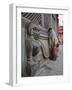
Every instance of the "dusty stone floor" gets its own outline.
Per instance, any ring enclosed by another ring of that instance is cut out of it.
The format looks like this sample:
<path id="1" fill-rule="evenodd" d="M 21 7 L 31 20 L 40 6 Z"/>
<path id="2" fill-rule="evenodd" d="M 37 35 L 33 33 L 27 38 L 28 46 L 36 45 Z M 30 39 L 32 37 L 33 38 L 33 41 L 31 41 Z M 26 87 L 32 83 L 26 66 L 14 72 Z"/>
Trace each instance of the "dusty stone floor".
<path id="1" fill-rule="evenodd" d="M 56 61 L 48 60 L 46 64 L 47 65 L 45 65 L 38 70 L 35 75 L 36 76 L 46 76 L 59 75 L 63 75 L 63 45 L 61 45 L 59 46 L 60 50 L 59 48 L 59 53 L 58 57 Z"/>

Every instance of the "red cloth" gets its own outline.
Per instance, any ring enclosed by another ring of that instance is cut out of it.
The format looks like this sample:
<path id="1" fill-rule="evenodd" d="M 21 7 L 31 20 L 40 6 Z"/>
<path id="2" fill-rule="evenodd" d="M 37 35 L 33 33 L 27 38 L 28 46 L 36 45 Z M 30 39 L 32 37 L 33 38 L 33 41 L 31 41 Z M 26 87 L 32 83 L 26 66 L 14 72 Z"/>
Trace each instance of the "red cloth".
<path id="1" fill-rule="evenodd" d="M 58 45 L 53 45 L 50 50 L 50 56 L 54 57 L 55 55 L 57 58 L 59 50 L 59 45 L 57 44 Z"/>

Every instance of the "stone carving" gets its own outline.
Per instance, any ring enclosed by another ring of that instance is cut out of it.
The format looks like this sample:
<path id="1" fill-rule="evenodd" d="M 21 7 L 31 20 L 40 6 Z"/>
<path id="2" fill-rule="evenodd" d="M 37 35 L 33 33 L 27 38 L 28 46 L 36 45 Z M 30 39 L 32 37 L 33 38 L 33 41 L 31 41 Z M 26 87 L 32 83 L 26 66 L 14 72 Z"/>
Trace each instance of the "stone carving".
<path id="1" fill-rule="evenodd" d="M 37 70 L 43 66 L 43 63 L 45 65 L 46 64 L 45 61 L 48 62 L 45 60 L 48 60 L 49 54 L 46 52 L 45 47 L 43 43 L 40 39 L 40 33 L 41 35 L 40 30 L 45 30 L 45 29 L 38 25 L 32 24 L 34 23 L 29 23 L 27 26 L 27 30 L 26 34 L 27 32 L 26 45 L 26 49 L 27 61 L 26 70 L 27 76 L 34 76 L 36 74 Z M 47 40 L 45 41 L 48 41 L 48 37 Z"/>

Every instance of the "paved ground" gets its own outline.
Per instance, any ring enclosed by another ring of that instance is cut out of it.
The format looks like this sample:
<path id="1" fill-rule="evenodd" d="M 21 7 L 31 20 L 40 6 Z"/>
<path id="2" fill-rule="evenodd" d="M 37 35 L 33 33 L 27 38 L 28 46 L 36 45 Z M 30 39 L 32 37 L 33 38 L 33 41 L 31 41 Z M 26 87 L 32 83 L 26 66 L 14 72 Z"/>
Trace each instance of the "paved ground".
<path id="1" fill-rule="evenodd" d="M 59 49 L 60 47 L 59 55 L 56 61 L 49 60 L 47 64 L 47 66 L 45 66 L 38 71 L 35 76 L 45 76 L 58 75 L 62 75 L 63 73 L 63 45 L 60 45 Z"/>

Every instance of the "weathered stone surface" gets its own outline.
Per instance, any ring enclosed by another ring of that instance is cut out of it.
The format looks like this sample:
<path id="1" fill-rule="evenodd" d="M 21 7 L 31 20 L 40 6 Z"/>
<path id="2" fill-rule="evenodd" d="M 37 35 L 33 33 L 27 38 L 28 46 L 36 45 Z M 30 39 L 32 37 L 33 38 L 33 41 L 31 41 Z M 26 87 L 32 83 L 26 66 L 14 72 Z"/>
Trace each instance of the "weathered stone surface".
<path id="1" fill-rule="evenodd" d="M 49 69 L 50 71 L 50 68 L 48 66 L 49 58 L 48 60 L 49 55 L 49 51 L 48 40 L 48 28 L 51 27 L 55 29 L 55 27 L 58 27 L 55 25 L 57 21 L 56 19 L 55 21 L 51 19 L 55 19 L 53 18 L 56 17 L 56 15 L 54 16 L 51 14 L 39 14 L 35 13 L 37 14 L 31 13 L 22 13 L 21 22 L 22 20 L 22 25 L 20 26 L 22 26 L 21 30 L 22 28 L 21 40 L 22 44 L 21 42 L 22 47 L 21 45 L 22 49 L 21 50 L 22 56 L 21 55 L 22 63 L 22 76 L 39 76 L 44 74 L 41 72 L 44 72 L 45 74 L 43 75 L 48 75 L 46 73 L 47 72 L 49 71 L 45 71 Z"/>

